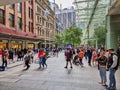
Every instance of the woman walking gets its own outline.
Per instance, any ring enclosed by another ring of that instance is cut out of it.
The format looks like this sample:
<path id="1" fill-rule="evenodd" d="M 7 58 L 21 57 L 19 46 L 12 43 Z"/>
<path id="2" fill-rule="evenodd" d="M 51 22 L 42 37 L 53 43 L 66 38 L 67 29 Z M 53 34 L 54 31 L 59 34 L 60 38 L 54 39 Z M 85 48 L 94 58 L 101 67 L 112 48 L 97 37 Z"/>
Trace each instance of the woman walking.
<path id="1" fill-rule="evenodd" d="M 98 57 L 96 50 L 97 49 L 93 49 L 92 56 L 92 62 L 93 66 L 95 66 L 97 61 Z"/>

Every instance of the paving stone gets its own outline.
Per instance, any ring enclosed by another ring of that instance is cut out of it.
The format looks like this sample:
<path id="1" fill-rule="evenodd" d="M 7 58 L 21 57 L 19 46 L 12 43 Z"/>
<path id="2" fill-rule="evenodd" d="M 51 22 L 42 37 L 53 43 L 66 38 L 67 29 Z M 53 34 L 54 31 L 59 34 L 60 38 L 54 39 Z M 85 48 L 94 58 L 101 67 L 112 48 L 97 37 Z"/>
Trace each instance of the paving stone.
<path id="1" fill-rule="evenodd" d="M 27 71 L 22 71 L 23 67 L 24 66 L 21 66 L 15 67 L 9 70 L 4 73 L 0 74 L 0 90 L 103 90 L 106 88 L 97 83 L 101 80 L 100 79 L 99 73 L 97 69 L 97 67 L 89 67 L 86 60 L 84 60 L 84 68 L 82 68 L 79 66 L 77 66 L 73 65 L 73 69 L 70 69 L 70 65 L 68 70 L 64 68 L 66 62 L 65 61 L 64 53 L 60 53 L 59 57 L 58 58 L 56 57 L 49 58 L 47 61 L 48 66 L 47 70 L 46 68 L 42 69 L 38 69 L 39 65 L 37 64 L 31 64 L 31 66 L 29 70 Z M 120 79 L 119 77 L 120 73 L 120 69 L 119 69 L 116 74 L 117 82 L 117 90 L 120 90 Z M 107 72 L 107 85 L 109 82 L 109 72 Z"/>

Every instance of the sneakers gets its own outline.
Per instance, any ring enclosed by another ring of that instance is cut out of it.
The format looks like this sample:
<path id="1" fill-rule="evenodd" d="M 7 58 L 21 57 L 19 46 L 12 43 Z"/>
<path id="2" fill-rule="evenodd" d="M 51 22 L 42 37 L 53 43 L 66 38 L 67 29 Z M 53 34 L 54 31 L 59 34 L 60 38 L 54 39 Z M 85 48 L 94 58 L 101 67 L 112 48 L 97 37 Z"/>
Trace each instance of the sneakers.
<path id="1" fill-rule="evenodd" d="M 72 69 L 74 67 L 71 66 L 70 68 Z M 67 66 L 63 67 L 67 69 Z"/>
<path id="2" fill-rule="evenodd" d="M 97 83 L 102 84 L 104 82 L 99 82 Z"/>
<path id="3" fill-rule="evenodd" d="M 67 66 L 63 67 L 67 69 Z"/>
<path id="4" fill-rule="evenodd" d="M 114 87 L 108 87 L 107 90 L 118 90 Z"/>
<path id="5" fill-rule="evenodd" d="M 102 83 L 102 86 L 106 86 L 106 87 L 108 86 L 104 83 Z"/>

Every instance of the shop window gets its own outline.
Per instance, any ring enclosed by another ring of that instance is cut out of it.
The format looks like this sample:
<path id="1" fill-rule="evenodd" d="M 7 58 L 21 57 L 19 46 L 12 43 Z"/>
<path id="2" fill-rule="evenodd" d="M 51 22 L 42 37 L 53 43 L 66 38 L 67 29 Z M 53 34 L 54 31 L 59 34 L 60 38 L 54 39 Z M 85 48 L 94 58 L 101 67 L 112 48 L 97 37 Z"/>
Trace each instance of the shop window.
<path id="1" fill-rule="evenodd" d="M 6 47 L 7 49 L 7 43 L 1 42 L 0 43 L 0 47 L 3 51 Z"/>
<path id="2" fill-rule="evenodd" d="M 18 12 L 21 13 L 22 11 L 22 4 L 20 3 L 18 3 Z"/>
<path id="3" fill-rule="evenodd" d="M 9 16 L 10 27 L 14 27 L 14 15 L 10 13 Z"/>
<path id="4" fill-rule="evenodd" d="M 21 49 L 22 48 L 22 44 L 15 43 L 11 43 L 10 46 L 10 48 L 17 49 Z"/>
<path id="5" fill-rule="evenodd" d="M 29 43 L 28 46 L 29 50 L 30 49 L 34 48 L 35 45 L 31 43 Z"/>
<path id="6" fill-rule="evenodd" d="M 22 18 L 18 17 L 18 29 L 22 29 Z"/>
<path id="7" fill-rule="evenodd" d="M 4 14 L 5 16 L 5 11 L 1 9 L 0 10 L 0 23 L 3 24 L 4 24 L 5 19 Z"/>

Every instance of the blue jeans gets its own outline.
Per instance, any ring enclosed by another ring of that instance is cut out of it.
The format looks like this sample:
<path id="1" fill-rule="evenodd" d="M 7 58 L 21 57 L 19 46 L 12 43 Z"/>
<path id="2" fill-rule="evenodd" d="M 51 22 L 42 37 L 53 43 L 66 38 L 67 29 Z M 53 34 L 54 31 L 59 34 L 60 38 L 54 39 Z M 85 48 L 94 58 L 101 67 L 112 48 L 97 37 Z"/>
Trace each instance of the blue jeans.
<path id="1" fill-rule="evenodd" d="M 102 82 L 106 83 L 107 79 L 106 81 L 106 68 L 100 67 L 99 69 L 101 80 Z"/>
<path id="2" fill-rule="evenodd" d="M 116 87 L 116 83 L 115 74 L 116 70 L 112 68 L 110 68 L 109 71 L 110 72 L 109 76 L 110 84 L 109 82 L 109 87 L 117 88 Z"/>
<path id="3" fill-rule="evenodd" d="M 42 60 L 42 57 L 40 57 L 39 60 L 39 65 L 41 69 Z"/>

